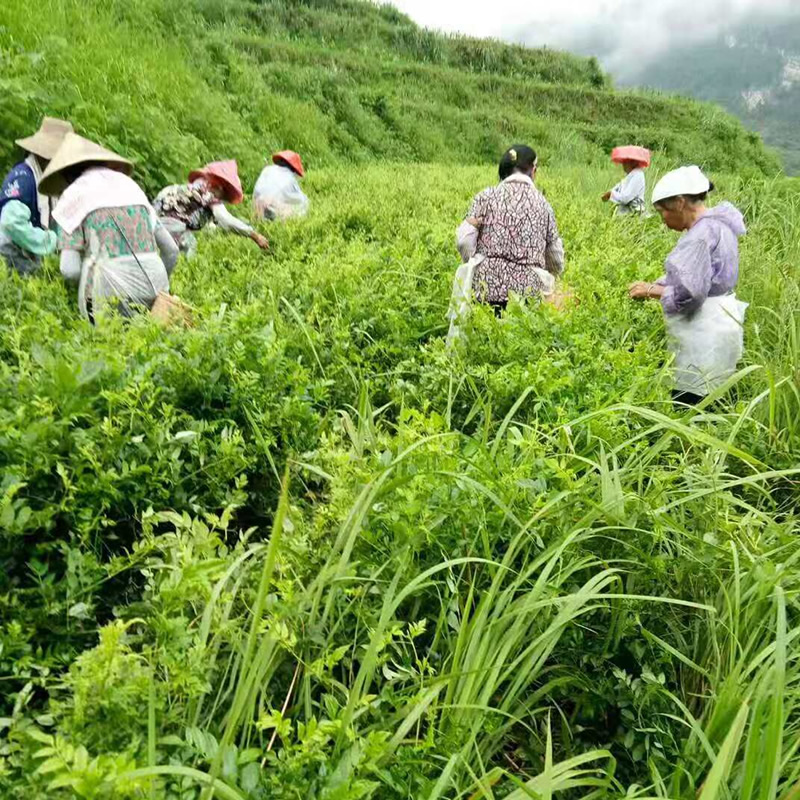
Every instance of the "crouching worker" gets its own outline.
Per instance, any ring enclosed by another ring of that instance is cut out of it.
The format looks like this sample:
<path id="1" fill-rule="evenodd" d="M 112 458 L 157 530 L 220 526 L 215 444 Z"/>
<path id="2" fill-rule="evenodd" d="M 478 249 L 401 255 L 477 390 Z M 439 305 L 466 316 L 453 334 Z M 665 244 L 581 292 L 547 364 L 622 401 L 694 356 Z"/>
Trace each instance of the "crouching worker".
<path id="1" fill-rule="evenodd" d="M 74 133 L 69 133 L 42 176 L 39 186 L 40 192 L 50 195 L 61 194 L 52 214 L 59 227 L 60 268 L 65 280 L 78 283 L 78 301 L 81 314 L 94 323 L 102 310 L 114 308 L 127 317 L 136 311 L 149 310 L 160 293 L 169 291 L 169 274 L 178 257 L 178 248 L 167 231 L 159 225 L 155 212 L 141 188 L 129 177 L 133 166 L 128 160 Z"/>
<path id="2" fill-rule="evenodd" d="M 537 154 L 527 145 L 515 145 L 502 156 L 499 166 L 500 183 L 481 192 L 475 197 L 466 218 L 457 231 L 457 246 L 465 263 L 477 255 L 484 257 L 475 267 L 471 288 L 479 302 L 488 304 L 498 313 L 506 307 L 511 292 L 523 297 L 539 295 L 550 301 L 555 295 L 555 280 L 564 270 L 564 250 L 551 206 L 534 184 L 537 168 Z"/>
<path id="3" fill-rule="evenodd" d="M 646 179 L 644 170 L 650 165 L 651 157 L 650 151 L 645 148 L 636 146 L 624 146 L 613 149 L 611 158 L 613 162 L 622 166 L 626 177 L 612 189 L 602 196 L 603 202 L 610 202 L 616 206 L 617 215 L 642 214 L 645 209 Z"/>
<path id="4" fill-rule="evenodd" d="M 72 132 L 72 124 L 59 119 L 45 117 L 39 130 L 31 136 L 15 142 L 26 154 L 24 160 L 15 165 L 6 176 L 0 189 L 0 255 L 8 265 L 22 275 L 32 274 L 40 267 L 42 257 L 55 252 L 57 241 L 56 233 L 50 229 L 50 198 L 39 193 L 37 184 L 48 164 L 55 154 L 67 133 Z"/>
<path id="5" fill-rule="evenodd" d="M 630 298 L 637 299 L 658 298 L 662 304 L 670 345 L 675 357 L 675 385 L 672 397 L 677 404 L 695 404 L 724 383 L 734 372 L 743 351 L 743 327 L 746 304 L 737 299 L 735 293 L 739 269 L 738 239 L 746 232 L 742 214 L 727 201 L 711 208 L 706 207 L 706 198 L 714 186 L 696 165 L 671 171 L 660 180 L 653 192 L 653 204 L 669 229 L 686 232 L 666 259 L 664 276 L 654 283 L 636 282 L 629 287 Z"/>
<path id="6" fill-rule="evenodd" d="M 209 163 L 203 168 L 189 173 L 189 183 L 168 186 L 159 193 L 154 202 L 155 209 L 163 225 L 169 230 L 182 252 L 190 258 L 195 254 L 197 245 L 195 233 L 214 221 L 224 231 L 251 238 L 261 249 L 268 249 L 269 245 L 267 238 L 256 231 L 249 225 L 228 212 L 224 203 L 239 204 L 244 199 L 236 160 Z"/>
<path id="7" fill-rule="evenodd" d="M 305 173 L 300 156 L 292 151 L 281 151 L 272 156 L 273 164 L 263 169 L 256 183 L 253 194 L 253 208 L 257 219 L 283 220 L 293 217 L 303 217 L 308 213 L 309 199 L 300 188 L 298 179 L 304 177 Z"/>

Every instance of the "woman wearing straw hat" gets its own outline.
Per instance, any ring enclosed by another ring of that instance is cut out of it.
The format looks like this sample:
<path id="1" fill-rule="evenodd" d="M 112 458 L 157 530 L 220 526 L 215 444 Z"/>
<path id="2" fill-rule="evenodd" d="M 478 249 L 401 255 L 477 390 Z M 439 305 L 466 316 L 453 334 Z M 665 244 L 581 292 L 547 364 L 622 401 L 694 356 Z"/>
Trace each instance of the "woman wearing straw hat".
<path id="1" fill-rule="evenodd" d="M 601 196 L 604 202 L 610 202 L 616 206 L 617 215 L 642 214 L 645 209 L 646 180 L 644 170 L 650 165 L 651 157 L 650 151 L 645 148 L 636 146 L 622 146 L 614 149 L 611 156 L 612 162 L 621 165 L 625 173 L 625 178 L 612 189 Z"/>
<path id="2" fill-rule="evenodd" d="M 255 185 L 253 196 L 253 209 L 258 219 L 283 220 L 293 217 L 301 217 L 306 215 L 309 205 L 308 198 L 299 186 L 298 178 L 302 178 L 305 174 L 301 158 L 296 152 L 287 150 L 276 153 L 272 156 L 272 163 L 263 169 Z"/>
<path id="3" fill-rule="evenodd" d="M 743 351 L 743 327 L 746 304 L 737 299 L 735 293 L 739 270 L 738 238 L 747 233 L 742 215 L 732 204 L 725 202 L 711 208 L 706 207 L 707 194 L 715 187 L 697 166 L 686 166 L 668 173 L 654 187 L 652 201 L 667 227 L 685 233 L 665 261 L 665 276 L 654 283 L 636 282 L 629 287 L 629 297 L 639 300 L 657 298 L 661 302 L 675 360 L 675 387 L 672 395 L 677 404 L 695 404 L 723 384 L 734 372 Z"/>
<path id="4" fill-rule="evenodd" d="M 137 310 L 150 309 L 159 293 L 169 290 L 169 274 L 178 257 L 178 249 L 168 232 L 160 226 L 155 212 L 141 188 L 129 176 L 133 168 L 130 161 L 74 133 L 69 133 L 39 181 L 39 191 L 50 195 L 61 194 L 52 214 L 60 229 L 61 271 L 66 280 L 79 282 L 78 303 L 82 315 L 95 323 L 100 312 L 112 307 L 129 317 Z"/>
<path id="5" fill-rule="evenodd" d="M 168 229 L 183 252 L 192 257 L 196 249 L 195 233 L 213 221 L 223 230 L 250 238 L 262 249 L 268 249 L 269 245 L 267 238 L 256 231 L 249 225 L 230 214 L 223 203 L 228 202 L 235 205 L 241 203 L 243 195 L 236 160 L 209 163 L 203 168 L 189 173 L 189 183 L 168 186 L 161 191 L 153 202 L 163 225 Z"/>
<path id="6" fill-rule="evenodd" d="M 55 154 L 66 134 L 73 131 L 71 123 L 56 118 L 44 117 L 38 132 L 15 142 L 28 155 L 13 167 L 6 176 L 0 188 L 0 256 L 4 257 L 9 266 L 21 274 L 31 274 L 39 268 L 43 256 L 56 252 L 56 234 L 50 230 L 50 202 L 48 197 L 38 192 L 37 184 L 49 162 Z"/>

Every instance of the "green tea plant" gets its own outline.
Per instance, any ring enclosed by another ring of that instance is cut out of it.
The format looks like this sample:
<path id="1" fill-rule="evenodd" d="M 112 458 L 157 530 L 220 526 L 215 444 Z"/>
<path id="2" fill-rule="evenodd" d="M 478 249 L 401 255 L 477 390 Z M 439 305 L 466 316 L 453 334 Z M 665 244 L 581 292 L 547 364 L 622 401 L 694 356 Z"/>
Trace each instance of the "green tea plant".
<path id="1" fill-rule="evenodd" d="M 1 779 L 4 796 L 163 797 L 520 797 L 556 791 L 680 798 L 695 794 L 786 797 L 796 781 L 793 641 L 797 633 L 794 609 L 798 402 L 795 361 L 797 244 L 781 212 L 792 204 L 792 184 L 720 175 L 720 192 L 744 208 L 750 230 L 743 242 L 741 295 L 749 301 L 745 362 L 717 406 L 676 415 L 668 401 L 669 365 L 659 308 L 632 304 L 624 289 L 637 276 L 655 277 L 675 238 L 656 219 L 614 220 L 596 199 L 611 177 L 610 169 L 543 169 L 538 182 L 555 207 L 568 252 L 567 282 L 581 302 L 567 313 L 534 304 L 512 307 L 501 321 L 476 308 L 465 344 L 448 353 L 442 338 L 454 259 L 452 233 L 472 194 L 495 178 L 487 168 L 385 165 L 317 171 L 308 177 L 313 211 L 307 219 L 268 229 L 274 249 L 265 257 L 237 239 L 208 234 L 196 260 L 178 265 L 173 288 L 198 308 L 194 329 L 165 331 L 144 318 L 94 329 L 79 320 L 53 265 L 32 280 L 2 275 L 3 594 L 2 677 L 8 689 Z"/>
<path id="2" fill-rule="evenodd" d="M 759 142 L 718 110 L 679 99 L 614 92 L 590 60 L 423 32 L 394 10 L 348 2 L 48 3 L 37 21 L 17 2 L 0 7 L 2 153 L 45 112 L 69 114 L 82 130 L 138 159 L 137 176 L 152 191 L 207 157 L 237 156 L 250 183 L 269 148 L 291 143 L 309 157 L 309 217 L 264 228 L 273 246 L 266 256 L 240 238 L 204 232 L 196 260 L 179 262 L 171 286 L 196 309 L 194 328 L 164 330 L 145 317 L 92 328 L 77 317 L 75 291 L 63 286 L 55 259 L 28 281 L 0 270 L 0 795 L 5 798 L 453 798 L 602 797 L 791 800 L 797 792 L 797 504 L 800 395 L 798 388 L 798 182 L 773 175 L 775 163 Z M 737 204 L 746 216 L 739 295 L 749 303 L 741 368 L 712 404 L 677 412 L 669 401 L 670 361 L 659 307 L 630 302 L 625 287 L 636 278 L 656 278 L 677 238 L 655 217 L 616 220 L 598 198 L 618 177 L 603 153 L 623 136 L 657 148 L 650 182 L 681 158 L 711 166 L 719 196 Z M 563 313 L 538 303 L 512 304 L 502 319 L 475 307 L 461 345 L 445 348 L 446 312 L 457 258 L 452 236 L 474 193 L 497 180 L 488 160 L 518 139 L 528 139 L 543 155 L 537 182 L 554 207 L 568 256 L 564 280 L 580 302 Z"/>

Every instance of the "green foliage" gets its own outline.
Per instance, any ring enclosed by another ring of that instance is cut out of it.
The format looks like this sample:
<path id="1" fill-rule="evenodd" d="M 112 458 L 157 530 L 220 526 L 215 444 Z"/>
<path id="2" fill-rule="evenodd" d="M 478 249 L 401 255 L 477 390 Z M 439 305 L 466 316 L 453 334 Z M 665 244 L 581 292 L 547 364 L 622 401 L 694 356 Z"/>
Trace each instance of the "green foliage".
<path id="1" fill-rule="evenodd" d="M 0 312 L 3 565 L 1 664 L 8 694 L 0 779 L 3 796 L 199 798 L 215 785 L 219 797 L 435 797 L 583 787 L 614 795 L 633 783 L 670 797 L 693 796 L 706 780 L 780 798 L 795 779 L 796 663 L 778 654 L 798 635 L 795 608 L 780 599 L 795 592 L 796 480 L 800 403 L 794 378 L 798 354 L 796 199 L 792 182 L 715 175 L 721 193 L 744 209 L 751 233 L 743 240 L 741 296 L 749 300 L 744 371 L 716 409 L 675 416 L 667 400 L 668 365 L 658 307 L 631 304 L 623 288 L 638 276 L 654 278 L 675 239 L 656 219 L 614 220 L 596 199 L 616 174 L 612 169 L 542 169 L 539 181 L 556 210 L 568 253 L 567 281 L 582 302 L 565 314 L 546 307 L 513 307 L 500 322 L 479 308 L 472 317 L 467 346 L 448 354 L 442 340 L 453 264 L 452 231 L 476 191 L 494 179 L 486 168 L 388 164 L 313 171 L 306 182 L 313 206 L 309 218 L 269 229 L 273 250 L 265 257 L 245 240 L 206 234 L 197 259 L 177 266 L 174 289 L 198 308 L 195 329 L 165 331 L 144 318 L 92 330 L 75 317 L 73 295 L 58 281 L 54 265 L 29 281 L 3 274 Z M 288 468 L 288 495 L 279 503 L 283 475 Z"/>
<path id="2" fill-rule="evenodd" d="M 665 797 L 791 798 L 798 780 L 797 551 L 797 455 L 800 443 L 797 182 L 762 175 L 773 166 L 758 142 L 720 112 L 700 104 L 609 90 L 595 65 L 581 59 L 423 32 L 391 8 L 339 2 L 49 2 L 38 20 L 16 2 L 0 7 L 4 131 L 22 134 L 44 110 L 70 115 L 88 133 L 139 158 L 139 175 L 151 190 L 209 156 L 237 155 L 252 179 L 266 149 L 288 141 L 309 154 L 310 216 L 268 229 L 273 249 L 265 256 L 246 239 L 205 233 L 194 261 L 178 263 L 173 289 L 196 308 L 194 328 L 164 330 L 145 317 L 93 329 L 77 318 L 74 291 L 62 285 L 54 259 L 31 280 L 0 271 L 0 680 L 0 795 L 4 798 L 318 798 Z M 749 302 L 743 367 L 714 405 L 678 414 L 669 403 L 669 364 L 659 307 L 630 303 L 624 288 L 635 278 L 656 278 L 675 239 L 656 218 L 614 219 L 597 199 L 618 174 L 597 159 L 624 135 L 658 149 L 649 181 L 681 158 L 743 170 L 713 173 L 720 195 L 740 205 L 747 219 L 739 294 Z M 493 159 L 511 141 L 530 137 L 543 154 L 538 183 L 554 206 L 568 255 L 566 280 L 581 302 L 569 311 L 514 303 L 502 320 L 475 308 L 464 345 L 448 352 L 443 341 L 455 257 L 452 236 L 474 193 L 495 181 L 494 168 L 455 163 Z"/>

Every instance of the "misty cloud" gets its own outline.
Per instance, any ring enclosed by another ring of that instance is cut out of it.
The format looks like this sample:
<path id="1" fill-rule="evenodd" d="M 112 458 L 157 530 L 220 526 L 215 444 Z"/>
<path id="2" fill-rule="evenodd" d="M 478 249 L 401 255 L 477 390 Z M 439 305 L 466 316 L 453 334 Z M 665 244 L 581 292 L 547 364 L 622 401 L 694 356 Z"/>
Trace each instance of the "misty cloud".
<path id="1" fill-rule="evenodd" d="M 660 0 L 643 4 L 638 0 L 602 3 L 597 16 L 580 19 L 551 20 L 542 25 L 533 22 L 516 28 L 508 27 L 500 34 L 502 38 L 529 44 L 545 44 L 597 56 L 608 71 L 622 79 L 636 73 L 645 65 L 652 63 L 674 46 L 685 46 L 719 37 L 727 30 L 753 17 L 763 21 L 800 13 L 798 5 L 788 0 L 713 0 L 690 2 L 686 0 Z"/>
<path id="2" fill-rule="evenodd" d="M 558 4 L 528 3 L 523 0 L 495 0 L 491 3 L 474 0 L 394 0 L 393 4 L 422 25 L 447 31 L 479 36 L 489 36 L 531 45 L 544 45 L 599 57 L 605 69 L 623 80 L 656 60 L 670 48 L 716 38 L 726 30 L 750 18 L 765 22 L 778 17 L 800 15 L 800 2 L 796 0 L 639 0 L 563 0 Z"/>

